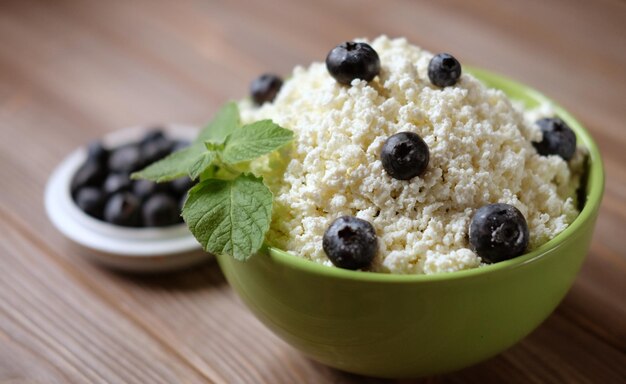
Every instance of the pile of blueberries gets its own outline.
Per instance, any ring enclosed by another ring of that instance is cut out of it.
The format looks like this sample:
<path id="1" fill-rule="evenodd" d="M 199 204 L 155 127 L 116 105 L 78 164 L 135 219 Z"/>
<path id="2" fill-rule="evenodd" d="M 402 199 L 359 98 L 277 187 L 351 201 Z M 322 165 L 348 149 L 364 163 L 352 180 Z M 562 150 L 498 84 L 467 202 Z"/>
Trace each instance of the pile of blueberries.
<path id="1" fill-rule="evenodd" d="M 526 220 L 518 209 L 509 204 L 488 204 L 478 209 L 473 217 L 468 231 L 470 245 L 485 263 L 491 263 L 509 259 L 523 254 L 528 246 L 529 232 Z M 351 216 L 342 216 L 333 221 L 323 235 L 323 248 L 332 263 L 337 267 L 355 270 L 369 268 L 377 253 L 378 245 L 374 227 L 367 221 Z M 381 162 L 386 172 L 395 179 L 408 180 L 424 174 L 429 162 L 429 147 L 418 134 L 411 132 L 399 132 L 386 139 L 380 154 Z M 326 57 L 326 67 L 331 76 L 340 84 L 349 87 L 354 79 L 372 80 L 380 73 L 380 60 L 378 54 L 369 44 L 362 42 L 345 42 L 332 49 Z M 576 149 L 576 138 L 574 132 L 560 118 L 547 118 L 536 121 L 543 135 L 542 142 L 532 142 L 540 156 L 557 155 L 567 161 L 571 159 Z M 454 86 L 461 77 L 462 69 L 458 60 L 448 53 L 439 53 L 430 60 L 427 73 L 431 84 L 440 88 Z M 253 82 L 250 90 L 253 101 L 258 105 L 273 101 L 283 84 L 282 78 L 272 74 L 264 74 Z"/>
<path id="2" fill-rule="evenodd" d="M 128 227 L 160 227 L 173 225 L 183 222 L 180 214 L 187 192 L 194 184 L 188 176 L 165 183 L 157 183 L 146 180 L 130 180 L 130 174 L 189 145 L 189 142 L 167 138 L 162 129 L 156 128 L 146 133 L 142 139 L 137 142 L 128 143 L 115 148 L 107 148 L 99 141 L 92 142 L 87 149 L 87 159 L 75 173 L 70 186 L 73 200 L 82 211 L 95 218 L 116 225 Z"/>

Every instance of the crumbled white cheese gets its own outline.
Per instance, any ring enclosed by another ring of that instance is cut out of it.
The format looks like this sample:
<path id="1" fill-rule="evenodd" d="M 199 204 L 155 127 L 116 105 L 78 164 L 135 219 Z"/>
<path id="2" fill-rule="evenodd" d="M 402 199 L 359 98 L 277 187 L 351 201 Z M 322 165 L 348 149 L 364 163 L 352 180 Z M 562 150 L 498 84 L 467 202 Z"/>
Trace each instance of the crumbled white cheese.
<path id="1" fill-rule="evenodd" d="M 499 202 L 515 205 L 526 217 L 530 231 L 530 249 L 535 248 L 561 232 L 579 214 L 571 196 L 579 181 L 578 172 L 572 172 L 565 161 L 556 156 L 539 157 L 530 142 L 542 139 L 539 130 L 533 123 L 536 118 L 550 115 L 552 111 L 546 106 L 538 112 L 526 112 L 515 106 L 501 91 L 487 88 L 472 76 L 464 73 L 456 86 L 441 89 L 431 85 L 427 75 L 427 67 L 432 54 L 408 43 L 405 39 L 392 39 L 382 36 L 371 43 L 381 59 L 381 74 L 371 82 L 355 80 L 349 87 L 338 84 L 328 73 L 324 63 L 314 63 L 308 68 L 296 67 L 274 101 L 255 108 L 247 101 L 241 101 L 242 119 L 245 123 L 268 118 L 295 132 L 295 140 L 292 146 L 253 165 L 254 171 L 263 175 L 275 195 L 274 217 L 268 237 L 270 243 L 295 255 L 331 266 L 322 248 L 322 238 L 325 230 L 334 219 L 342 215 L 353 215 L 372 223 L 379 238 L 379 252 L 371 270 L 392 273 L 431 274 L 479 267 L 481 260 L 470 248 L 467 236 L 470 220 L 475 210 L 485 204 Z M 389 136 L 402 131 L 415 132 L 423 138 L 430 150 L 430 162 L 425 173 L 408 181 L 392 179 L 384 170 L 379 157 L 382 145 Z M 582 164 L 582 155 L 578 154 L 571 164 Z"/>

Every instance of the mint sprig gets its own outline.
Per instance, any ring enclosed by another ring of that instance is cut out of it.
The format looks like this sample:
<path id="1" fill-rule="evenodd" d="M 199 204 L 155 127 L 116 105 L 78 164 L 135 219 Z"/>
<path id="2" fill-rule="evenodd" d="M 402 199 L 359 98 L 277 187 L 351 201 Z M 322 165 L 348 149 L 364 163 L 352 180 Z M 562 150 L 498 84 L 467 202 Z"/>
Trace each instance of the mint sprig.
<path id="1" fill-rule="evenodd" d="M 216 254 L 223 254 L 232 256 L 239 260 L 245 260 L 260 249 L 271 222 L 272 203 L 273 197 L 271 192 L 260 177 L 256 177 L 243 168 L 241 164 L 272 152 L 293 140 L 293 132 L 279 126 L 270 120 L 264 120 L 241 126 L 237 104 L 230 102 L 220 109 L 213 120 L 200 133 L 190 147 L 176 152 L 136 173 L 132 174 L 132 179 L 146 179 L 158 182 L 169 181 L 186 175 L 193 179 L 200 178 L 200 182 L 190 190 L 182 211 L 182 215 L 190 230 L 206 251 Z M 215 172 L 217 168 L 225 171 Z"/>
<path id="2" fill-rule="evenodd" d="M 258 157 L 271 152 L 292 140 L 293 136 L 292 132 L 278 126 L 270 120 L 262 120 L 243 127 L 233 132 L 226 138 L 224 148 L 221 156 L 223 161 L 232 164 L 252 160 Z"/>
<path id="3" fill-rule="evenodd" d="M 207 158 L 209 151 L 206 142 L 222 145 L 228 136 L 240 126 L 240 122 L 239 111 L 236 103 L 230 101 L 218 111 L 214 119 L 202 129 L 198 136 L 190 146 L 186 148 L 173 153 L 165 158 L 150 165 L 142 170 L 131 175 L 132 179 L 146 179 L 158 182 L 166 182 L 187 175 L 195 180 L 202 171 L 207 168 L 206 164 L 211 162 Z"/>
<path id="4" fill-rule="evenodd" d="M 131 179 L 148 179 L 159 183 L 173 180 L 191 174 L 192 167 L 196 164 L 199 158 L 207 151 L 202 145 L 191 144 L 193 145 L 173 153 L 163 159 L 152 164 L 142 170 L 131 175 Z"/>
<path id="5" fill-rule="evenodd" d="M 190 166 L 189 165 L 188 171 L 189 177 L 193 180 L 197 179 L 204 171 L 207 168 L 212 164 L 215 159 L 216 153 L 211 150 L 206 151 L 196 158 L 195 162 Z"/>

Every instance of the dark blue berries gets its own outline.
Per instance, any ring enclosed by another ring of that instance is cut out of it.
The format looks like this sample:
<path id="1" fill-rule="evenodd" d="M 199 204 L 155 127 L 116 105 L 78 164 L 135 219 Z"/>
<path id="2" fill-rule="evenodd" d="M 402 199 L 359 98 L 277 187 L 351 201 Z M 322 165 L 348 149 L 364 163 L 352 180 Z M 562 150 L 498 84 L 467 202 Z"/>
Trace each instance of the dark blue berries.
<path id="1" fill-rule="evenodd" d="M 129 192 L 119 192 L 111 197 L 107 202 L 104 211 L 104 219 L 109 223 L 122 226 L 135 227 L 140 225 L 140 215 L 141 203 L 139 199 Z"/>
<path id="2" fill-rule="evenodd" d="M 87 161 L 81 165 L 74 175 L 70 187 L 73 196 L 81 187 L 90 186 L 99 186 L 103 182 L 107 175 L 106 165 L 101 164 L 96 161 L 87 158 Z"/>
<path id="3" fill-rule="evenodd" d="M 173 191 L 177 194 L 182 196 L 182 195 L 186 194 L 189 189 L 194 186 L 195 182 L 191 180 L 188 176 L 183 176 L 183 177 L 173 180 L 170 182 L 170 186 Z"/>
<path id="4" fill-rule="evenodd" d="M 342 216 L 333 221 L 324 234 L 322 243 L 324 251 L 332 263 L 336 266 L 340 268 L 355 270 L 369 267 L 376 256 L 378 249 L 378 242 L 375 230 L 369 222 L 352 216 Z"/>
<path id="5" fill-rule="evenodd" d="M 110 171 L 122 173 L 130 173 L 138 170 L 142 168 L 144 164 L 140 146 L 135 144 L 128 144 L 112 150 L 108 159 L 108 167 Z"/>
<path id="6" fill-rule="evenodd" d="M 162 131 L 157 129 L 148 132 L 139 144 L 142 156 L 142 160 L 143 164 L 150 164 L 159 160 L 160 160 L 171 153 L 176 144 L 176 143 L 171 140 L 167 139 Z"/>
<path id="7" fill-rule="evenodd" d="M 103 213 L 104 205 L 106 201 L 106 197 L 104 193 L 99 188 L 95 187 L 86 186 L 79 189 L 76 193 L 75 201 L 79 208 L 83 211 L 91 216 L 102 219 Z"/>
<path id="8" fill-rule="evenodd" d="M 99 141 L 94 141 L 89 144 L 87 148 L 87 152 L 88 160 L 90 160 L 100 164 L 104 164 L 108 158 L 109 152 L 108 150 L 104 148 L 103 144 Z"/>
<path id="9" fill-rule="evenodd" d="M 330 74 L 341 84 L 349 85 L 355 79 L 361 79 L 369 82 L 380 73 L 380 60 L 378 54 L 371 46 L 366 43 L 360 42 L 344 42 L 331 50 L 326 58 L 326 67 Z"/>
<path id="10" fill-rule="evenodd" d="M 396 179 L 403 180 L 407 180 L 420 175 L 424 172 L 428 165 L 430 156 L 428 146 L 419 135 L 411 132 L 400 132 L 388 138 L 383 145 L 380 156 L 383 167 L 390 176 Z"/>
<path id="11" fill-rule="evenodd" d="M 152 196 L 142 205 L 142 216 L 145 226 L 154 227 L 161 227 L 175 224 L 181 221 L 181 219 L 178 201 L 168 194 L 160 193 Z"/>
<path id="12" fill-rule="evenodd" d="M 139 179 L 141 180 L 134 180 L 132 186 L 132 190 L 133 194 L 143 201 L 156 192 L 162 184 L 158 184 L 150 180 Z"/>
<path id="13" fill-rule="evenodd" d="M 283 84 L 282 78 L 272 74 L 263 74 L 252 82 L 250 87 L 251 97 L 256 105 L 261 105 L 266 102 L 272 102 L 280 90 Z"/>
<path id="14" fill-rule="evenodd" d="M 441 53 L 434 56 L 431 60 L 428 67 L 428 76 L 432 84 L 439 87 L 445 87 L 455 85 L 461 75 L 462 70 L 461 65 L 456 58 L 449 54 L 445 53 Z"/>
<path id="15" fill-rule="evenodd" d="M 133 227 L 156 227 L 172 225 L 182 221 L 180 203 L 186 198 L 187 192 L 194 184 L 188 177 L 177 179 L 171 182 L 158 184 L 147 180 L 130 181 L 129 173 L 187 146 L 188 142 L 173 140 L 167 137 L 161 129 L 151 129 L 141 140 L 108 150 L 100 141 L 90 143 L 87 148 L 87 158 L 74 175 L 70 188 L 73 200 L 82 211 L 95 218 L 115 225 Z"/>
<path id="16" fill-rule="evenodd" d="M 535 123 L 539 126 L 543 136 L 542 141 L 532 143 L 539 154 L 544 156 L 553 155 L 557 155 L 567 161 L 571 159 L 575 152 L 576 148 L 576 137 L 574 133 L 571 129 L 565 122 L 558 118 L 542 118 Z"/>
<path id="17" fill-rule="evenodd" d="M 476 211 L 471 221 L 469 231 L 469 238 L 470 244 L 474 250 L 482 259 L 485 263 L 494 263 L 513 258 L 522 254 L 526 251 L 529 240 L 529 230 L 526 220 L 520 211 L 512 205 L 500 203 L 484 205 Z"/>
<path id="18" fill-rule="evenodd" d="M 129 190 L 131 187 L 131 180 L 127 174 L 110 173 L 105 180 L 102 188 L 104 192 L 108 197 L 118 192 L 123 191 Z"/>

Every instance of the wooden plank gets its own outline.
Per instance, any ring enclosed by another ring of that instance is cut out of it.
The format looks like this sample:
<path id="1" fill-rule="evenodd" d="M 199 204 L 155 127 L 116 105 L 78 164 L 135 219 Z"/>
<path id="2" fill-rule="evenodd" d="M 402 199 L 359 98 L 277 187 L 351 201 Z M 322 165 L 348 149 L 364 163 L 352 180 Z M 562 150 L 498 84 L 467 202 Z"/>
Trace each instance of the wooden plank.
<path id="1" fill-rule="evenodd" d="M 79 280 L 74 278 L 50 259 L 45 250 L 37 246 L 5 212 L 0 211 L 0 230 L 5 238 L 0 244 L 0 338 L 2 342 L 0 350 L 0 380 L 12 379 L 53 381 L 142 383 L 147 381 L 156 383 L 187 382 L 199 383 L 210 381 L 198 373 L 185 361 L 154 340 L 139 327 L 86 288 Z"/>

